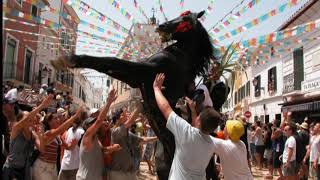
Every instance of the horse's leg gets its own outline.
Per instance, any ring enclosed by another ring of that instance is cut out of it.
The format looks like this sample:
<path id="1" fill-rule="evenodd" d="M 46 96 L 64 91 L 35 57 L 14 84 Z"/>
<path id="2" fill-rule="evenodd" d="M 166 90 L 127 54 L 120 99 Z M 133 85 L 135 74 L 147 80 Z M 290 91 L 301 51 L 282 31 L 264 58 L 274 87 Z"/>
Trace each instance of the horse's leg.
<path id="1" fill-rule="evenodd" d="M 96 70 L 100 72 L 105 73 L 135 88 L 139 86 L 139 85 L 146 77 L 150 77 L 151 73 L 153 73 L 153 69 L 151 64 L 145 63 L 137 63 L 119 59 L 114 57 L 97 57 L 82 55 L 74 55 L 70 56 L 62 57 L 57 60 L 51 62 L 54 67 L 58 69 L 63 69 L 68 67 L 71 68 L 88 68 Z"/>

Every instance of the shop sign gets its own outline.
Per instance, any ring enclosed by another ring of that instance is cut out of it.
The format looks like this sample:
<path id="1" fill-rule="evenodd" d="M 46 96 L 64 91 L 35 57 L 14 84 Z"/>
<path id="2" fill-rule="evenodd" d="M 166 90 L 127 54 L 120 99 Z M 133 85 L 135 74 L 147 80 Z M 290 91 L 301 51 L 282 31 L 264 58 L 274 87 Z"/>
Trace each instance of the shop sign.
<path id="1" fill-rule="evenodd" d="M 311 81 L 303 81 L 301 84 L 302 88 L 302 92 L 307 92 L 314 91 L 320 89 L 320 78 L 316 79 L 315 79 Z"/>
<path id="2" fill-rule="evenodd" d="M 289 112 L 304 111 L 312 111 L 313 109 L 313 102 L 311 102 L 309 103 L 299 104 L 295 105 L 291 105 L 282 107 L 282 112 Z"/>
<path id="3" fill-rule="evenodd" d="M 292 73 L 290 74 L 289 74 L 285 76 L 284 75 L 283 81 L 283 85 L 284 85 L 283 89 L 283 93 L 288 93 L 293 91 L 294 89 L 294 74 Z"/>

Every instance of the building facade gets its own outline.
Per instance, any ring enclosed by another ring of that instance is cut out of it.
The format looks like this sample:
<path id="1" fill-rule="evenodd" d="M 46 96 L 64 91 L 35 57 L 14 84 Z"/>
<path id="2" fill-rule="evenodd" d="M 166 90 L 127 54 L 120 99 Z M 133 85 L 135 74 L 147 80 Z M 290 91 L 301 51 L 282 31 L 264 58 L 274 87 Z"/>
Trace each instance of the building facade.
<path id="1" fill-rule="evenodd" d="M 4 28 L 3 37 L 2 44 L 3 42 L 3 50 L 4 54 L 3 61 L 3 78 L 4 82 L 9 82 L 13 85 L 23 85 L 30 88 L 35 83 L 34 79 L 34 67 L 37 56 L 36 57 L 37 43 L 32 41 L 37 41 L 38 37 L 35 34 L 39 33 L 40 26 L 36 24 L 36 21 L 23 18 L 17 17 L 18 11 L 28 15 L 36 16 L 40 16 L 43 10 L 39 8 L 39 6 L 34 5 L 22 0 L 8 0 L 2 5 L 4 5 L 3 9 L 5 13 L 3 16 L 11 20 L 6 20 L 3 24 Z M 49 5 L 49 1 L 45 0 L 37 2 L 43 5 Z M 17 21 L 23 21 L 29 24 L 24 24 Z"/>
<path id="2" fill-rule="evenodd" d="M 37 53 L 38 57 L 35 64 L 35 70 L 38 84 L 49 84 L 54 81 L 55 87 L 58 91 L 71 93 L 73 88 L 74 80 L 74 70 L 62 71 L 57 71 L 50 65 L 50 60 L 54 60 L 61 56 L 69 55 L 75 53 L 76 47 L 77 35 L 76 31 L 80 20 L 78 16 L 74 10 L 70 6 L 66 4 L 61 0 L 50 1 L 50 8 L 55 9 L 55 10 L 68 16 L 70 18 L 66 18 L 56 13 L 53 13 L 49 11 L 46 11 L 41 14 L 41 18 L 48 20 L 52 22 L 60 25 L 61 26 L 54 29 L 43 26 L 40 27 L 39 35 L 40 33 L 42 35 L 38 37 L 38 44 Z"/>
<path id="3" fill-rule="evenodd" d="M 320 117 L 320 38 L 320 28 L 316 28 L 309 32 L 269 44 L 251 50 L 250 55 L 250 66 L 246 68 L 248 79 L 244 78 L 244 73 L 237 73 L 232 100 L 230 95 L 223 108 L 223 112 L 229 112 L 233 118 L 236 115 L 244 115 L 247 110 L 251 113 L 250 122 L 254 122 L 258 120 L 262 121 L 266 123 L 271 122 L 275 119 L 281 120 L 290 119 L 300 123 L 307 117 L 311 121 Z M 320 19 L 320 13 L 318 10 L 320 7 L 320 1 L 314 0 L 310 0 L 286 22 L 277 29 L 281 31 L 303 24 Z M 260 56 L 262 52 L 269 52 L 264 56 Z M 298 42 L 288 44 L 283 41 Z M 283 43 L 283 47 L 278 45 Z"/>
<path id="4" fill-rule="evenodd" d="M 307 118 L 310 122 L 320 118 L 320 46 L 320 32 L 319 28 L 315 28 L 314 30 L 299 37 L 302 39 L 309 39 L 308 41 L 300 43 L 290 56 L 283 60 L 283 78 L 284 84 L 283 93 L 284 101 L 282 104 L 282 113 L 288 118 L 300 123 L 304 121 Z M 319 10 L 320 6 L 320 1 L 314 0 L 310 1 L 282 26 L 280 30 L 320 19 L 320 14 Z"/>

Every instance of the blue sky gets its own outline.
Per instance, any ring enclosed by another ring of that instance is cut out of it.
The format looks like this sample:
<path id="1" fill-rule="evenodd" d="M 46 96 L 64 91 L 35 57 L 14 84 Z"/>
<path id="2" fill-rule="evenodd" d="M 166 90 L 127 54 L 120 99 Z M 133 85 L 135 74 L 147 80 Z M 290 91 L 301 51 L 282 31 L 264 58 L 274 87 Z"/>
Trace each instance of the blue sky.
<path id="1" fill-rule="evenodd" d="M 248 39 L 269 33 L 274 31 L 300 8 L 307 0 L 301 0 L 297 6 L 288 9 L 282 13 L 272 17 L 258 25 L 240 34 L 226 40 L 219 42 L 220 45 L 227 45 L 234 41 L 237 42 L 241 39 L 243 40 Z M 229 31 L 242 25 L 272 10 L 289 1 L 290 0 L 260 0 L 259 4 L 248 10 L 239 18 L 222 31 L 212 38 L 218 37 Z M 132 22 L 127 19 L 116 9 L 110 4 L 109 0 L 82 0 L 97 10 L 120 24 L 128 29 L 130 29 Z M 210 28 L 238 4 L 243 0 L 214 0 L 212 13 L 208 14 L 203 24 L 206 29 Z M 158 0 L 136 0 L 146 14 L 150 17 L 152 16 L 152 8 L 156 8 L 155 16 L 162 24 L 165 20 L 159 8 Z M 181 12 L 181 8 L 179 4 L 180 0 L 161 0 L 164 12 L 169 20 L 178 16 Z M 137 22 L 147 22 L 144 17 L 134 6 L 133 0 L 117 0 L 123 8 L 124 8 L 130 13 Z M 210 0 L 184 0 L 184 10 L 190 10 L 194 12 L 199 12 L 206 9 Z M 109 26 L 105 25 L 100 21 L 81 12 L 75 9 L 79 17 L 84 20 L 110 31 L 120 33 L 118 31 Z M 78 27 L 79 30 L 93 33 L 97 35 L 107 37 L 106 33 L 102 33 L 91 29 L 86 26 L 80 25 Z M 94 40 L 90 38 L 78 37 L 78 41 L 81 40 L 93 42 L 104 45 L 107 44 L 103 41 L 99 40 Z M 236 12 L 244 6 L 248 4 L 251 0 L 244 0 L 243 4 L 233 11 Z M 109 54 L 102 54 L 91 52 L 85 53 L 96 56 L 106 56 Z M 80 47 L 76 50 L 78 54 L 84 54 Z M 83 43 L 78 43 L 77 46 L 83 46 Z M 120 39 L 109 37 L 118 41 Z M 127 34 L 119 33 L 125 36 Z"/>
<path id="2" fill-rule="evenodd" d="M 297 6 L 291 8 L 280 14 L 270 18 L 266 21 L 234 37 L 221 42 L 219 43 L 222 45 L 227 45 L 233 41 L 237 41 L 251 38 L 270 33 L 274 31 L 295 12 L 308 0 L 302 0 Z M 287 0 L 260 0 L 261 2 L 245 13 L 238 19 L 222 31 L 216 34 L 217 37 L 254 19 L 289 1 Z M 132 26 L 132 22 L 122 16 L 120 12 L 111 5 L 108 0 L 103 1 L 101 0 L 82 0 L 100 12 L 111 18 L 128 29 Z M 234 7 L 243 0 L 214 0 L 213 7 L 213 11 L 209 14 L 204 22 L 204 26 L 208 29 L 211 27 L 224 16 Z M 164 18 L 159 9 L 158 0 L 136 0 L 146 14 L 150 17 L 152 16 L 152 7 L 156 9 L 155 16 L 161 23 L 164 22 Z M 182 12 L 179 4 L 180 0 L 161 0 L 164 11 L 169 20 L 175 18 Z M 128 12 L 132 14 L 134 19 L 138 22 L 146 22 L 144 17 L 134 6 L 133 0 L 117 0 Z M 184 10 L 189 10 L 197 12 L 204 10 L 208 7 L 209 0 L 185 0 Z M 118 31 L 109 26 L 103 24 L 94 18 L 86 15 L 76 9 L 77 12 L 80 18 L 101 27 L 114 32 Z M 88 28 L 87 26 L 79 25 L 79 30 L 91 32 L 101 36 L 106 36 L 106 34 Z M 252 0 L 244 0 L 243 4 L 236 9 L 235 12 L 247 4 Z M 83 40 L 105 44 L 103 41 L 98 41 L 86 38 Z M 81 40 L 82 36 L 78 39 Z M 127 34 L 121 34 L 125 36 Z"/>

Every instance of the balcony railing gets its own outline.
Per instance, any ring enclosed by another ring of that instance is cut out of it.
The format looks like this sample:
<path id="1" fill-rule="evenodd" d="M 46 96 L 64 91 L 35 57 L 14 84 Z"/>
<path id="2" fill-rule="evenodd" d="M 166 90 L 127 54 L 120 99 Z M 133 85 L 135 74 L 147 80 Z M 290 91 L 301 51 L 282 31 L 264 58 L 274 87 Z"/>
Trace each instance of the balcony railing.
<path id="1" fill-rule="evenodd" d="M 4 80 L 11 79 L 16 79 L 16 70 L 17 66 L 16 63 L 11 63 L 5 62 L 3 65 L 3 78 Z"/>

